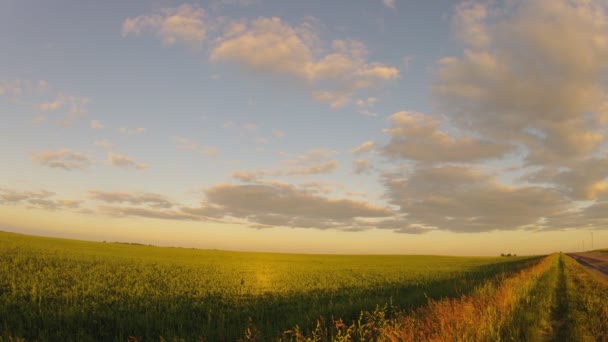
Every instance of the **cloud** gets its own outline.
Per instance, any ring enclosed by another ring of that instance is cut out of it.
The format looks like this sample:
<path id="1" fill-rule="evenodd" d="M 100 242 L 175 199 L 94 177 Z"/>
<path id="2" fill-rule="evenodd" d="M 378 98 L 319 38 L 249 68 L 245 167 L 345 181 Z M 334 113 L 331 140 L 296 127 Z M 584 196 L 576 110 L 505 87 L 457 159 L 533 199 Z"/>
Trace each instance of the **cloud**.
<path id="1" fill-rule="evenodd" d="M 197 216 L 183 212 L 174 210 L 164 210 L 135 207 L 113 206 L 100 206 L 98 210 L 100 214 L 116 217 L 140 217 L 167 220 L 184 220 L 197 221 L 201 219 Z"/>
<path id="2" fill-rule="evenodd" d="M 388 8 L 395 9 L 396 7 L 396 0 L 382 0 L 383 5 Z"/>
<path id="3" fill-rule="evenodd" d="M 334 199 L 320 196 L 315 193 L 284 183 L 276 183 L 272 184 L 255 184 L 243 185 L 221 184 L 210 188 L 205 191 L 207 201 L 203 207 L 210 206 L 215 209 L 215 214 L 223 211 L 223 215 L 245 220 L 251 224 L 258 224 L 270 226 L 277 226 L 325 229 L 349 229 L 360 226 L 354 219 L 361 218 L 380 218 L 394 215 L 391 210 L 364 202 L 347 199 Z M 368 225 L 367 229 L 373 228 Z"/>
<path id="4" fill-rule="evenodd" d="M 363 154 L 370 152 L 375 149 L 376 145 L 377 144 L 373 141 L 365 141 L 351 151 L 351 153 L 356 155 Z"/>
<path id="5" fill-rule="evenodd" d="M 193 140 L 181 137 L 175 137 L 175 141 L 178 143 L 177 148 L 183 150 L 188 150 L 196 152 L 203 155 L 213 157 L 219 155 L 219 148 L 212 146 L 202 146 Z"/>
<path id="6" fill-rule="evenodd" d="M 370 170 L 372 166 L 371 167 L 371 163 L 367 160 L 363 159 L 357 159 L 353 161 L 353 172 L 356 174 L 361 174 L 366 172 Z"/>
<path id="7" fill-rule="evenodd" d="M 558 189 L 574 200 L 586 201 L 593 200 L 604 197 L 608 192 L 608 183 L 606 180 L 608 177 L 608 159 L 602 158 L 589 158 L 589 159 L 578 162 L 568 167 L 545 167 L 524 176 L 523 180 L 533 183 L 549 184 Z"/>
<path id="8" fill-rule="evenodd" d="M 56 111 L 62 109 L 66 110 L 66 113 L 74 117 L 79 117 L 84 116 L 88 114 L 87 106 L 90 101 L 88 98 L 69 95 L 65 95 L 60 92 L 53 100 L 39 103 L 36 107 L 42 111 Z"/>
<path id="9" fill-rule="evenodd" d="M 47 116 L 43 115 L 42 115 L 35 117 L 32 121 L 31 120 L 32 124 L 38 125 L 44 123 L 48 120 Z"/>
<path id="10" fill-rule="evenodd" d="M 384 182 L 390 203 L 397 206 L 410 224 L 417 224 L 430 228 L 460 232 L 480 232 L 498 230 L 536 229 L 546 229 L 546 218 L 561 214 L 571 208 L 572 202 L 555 189 L 537 186 L 522 186 L 518 187 L 503 185 L 495 178 L 469 166 L 430 166 L 418 165 L 410 173 L 389 173 L 384 176 Z"/>
<path id="11" fill-rule="evenodd" d="M 249 182 L 253 181 L 260 177 L 264 175 L 264 173 L 260 171 L 234 171 L 230 176 L 234 178 L 242 181 Z"/>
<path id="12" fill-rule="evenodd" d="M 119 127 L 116 131 L 122 134 L 129 135 L 141 134 L 145 132 L 146 130 L 147 129 L 142 127 L 136 128 L 131 128 L 123 127 Z"/>
<path id="13" fill-rule="evenodd" d="M 161 194 L 146 192 L 111 192 L 99 190 L 89 190 L 89 198 L 109 203 L 117 203 L 121 204 L 125 203 L 133 205 L 146 205 L 153 208 L 163 208 L 167 209 L 172 207 L 175 205 Z"/>
<path id="14" fill-rule="evenodd" d="M 90 124 L 91 129 L 100 130 L 104 128 L 104 126 L 100 121 L 96 120 L 92 120 Z"/>
<path id="15" fill-rule="evenodd" d="M 139 36 L 144 32 L 149 31 L 155 34 L 161 41 L 164 45 L 169 46 L 177 44 L 183 44 L 195 49 L 200 49 L 206 37 L 207 31 L 207 25 L 204 21 L 205 15 L 205 11 L 201 8 L 195 5 L 184 4 L 175 8 L 164 8 L 153 14 L 139 16 L 127 19 L 123 22 L 122 29 L 122 33 L 123 37 L 134 36 Z"/>
<path id="16" fill-rule="evenodd" d="M 385 131 L 391 138 L 388 144 L 382 147 L 382 153 L 392 158 L 398 158 L 421 161 L 458 162 L 463 162 L 502 157 L 512 149 L 510 145 L 496 143 L 490 140 L 463 135 L 455 137 L 440 129 L 441 121 L 429 115 L 413 112 L 402 111 L 394 114 L 390 117 L 391 127 Z"/>
<path id="17" fill-rule="evenodd" d="M 108 141 L 109 140 L 104 139 L 102 140 L 95 141 L 95 146 L 108 149 L 111 148 L 113 148 L 115 145 Z"/>
<path id="18" fill-rule="evenodd" d="M 0 205 L 24 205 L 30 208 L 35 209 L 50 210 L 48 211 L 78 209 L 83 201 L 79 200 L 61 199 L 53 199 L 56 193 L 45 190 L 35 191 L 22 191 L 4 188 L 0 188 Z"/>
<path id="19" fill-rule="evenodd" d="M 145 169 L 149 168 L 149 164 L 143 163 L 139 163 L 126 156 L 110 152 L 107 155 L 107 160 L 111 165 L 123 168 Z"/>
<path id="20" fill-rule="evenodd" d="M 335 171 L 339 168 L 339 164 L 335 160 L 331 160 L 326 162 L 314 165 L 305 165 L 297 167 L 293 167 L 284 171 L 284 175 L 310 175 L 328 173 Z"/>
<path id="21" fill-rule="evenodd" d="M 310 83 L 315 88 L 311 93 L 316 100 L 328 103 L 333 107 L 341 107 L 350 103 L 354 95 L 361 90 L 373 89 L 400 76 L 398 68 L 367 60 L 368 51 L 363 43 L 353 40 L 333 40 L 330 52 L 320 53 L 321 48 L 317 45 L 320 40 L 313 24 L 307 22 L 296 28 L 276 17 L 268 18 L 263 17 L 249 22 L 241 22 L 233 23 L 218 40 L 209 57 L 212 62 L 231 62 L 251 71 L 287 76 Z"/>
<path id="22" fill-rule="evenodd" d="M 377 98 L 373 97 L 369 97 L 366 99 L 359 99 L 354 103 L 359 107 L 368 107 L 372 106 L 377 102 Z"/>
<path id="23" fill-rule="evenodd" d="M 18 96 L 24 93 L 24 90 L 25 86 L 23 81 L 19 79 L 14 79 L 16 80 L 1 80 L 0 83 L 0 96 L 5 95 Z"/>
<path id="24" fill-rule="evenodd" d="M 336 170 L 340 167 L 339 163 L 331 158 L 338 152 L 321 148 L 309 150 L 297 156 L 292 156 L 282 161 L 280 166 L 274 168 L 263 170 L 257 170 L 251 171 L 239 170 L 232 173 L 232 177 L 244 181 L 252 181 L 262 177 L 271 176 L 307 176 L 330 173 Z"/>
<path id="25" fill-rule="evenodd" d="M 608 61 L 608 18 L 604 1 L 586 0 L 518 0 L 498 9 L 493 2 L 482 4 L 470 1 L 457 6 L 454 21 L 455 34 L 463 45 L 462 56 L 444 58 L 439 61 L 434 93 L 441 106 L 453 116 L 460 127 L 474 127 L 478 133 L 504 141 L 514 142 L 527 150 L 526 163 L 534 165 L 557 165 L 591 156 L 605 139 L 603 129 L 606 122 L 602 118 L 601 109 L 606 100 Z"/>
<path id="26" fill-rule="evenodd" d="M 59 168 L 68 171 L 79 169 L 84 169 L 92 164 L 92 160 L 79 152 L 73 152 L 69 149 L 62 149 L 57 151 L 49 151 L 36 154 L 31 156 L 32 161 L 39 163 L 41 165 L 53 168 Z"/>

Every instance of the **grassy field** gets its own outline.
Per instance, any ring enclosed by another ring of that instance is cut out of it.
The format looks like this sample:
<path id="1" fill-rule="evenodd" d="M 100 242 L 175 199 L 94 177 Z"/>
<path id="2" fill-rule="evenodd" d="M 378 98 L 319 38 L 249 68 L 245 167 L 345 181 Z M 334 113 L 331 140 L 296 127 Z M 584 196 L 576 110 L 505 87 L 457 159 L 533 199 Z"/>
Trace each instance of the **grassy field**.
<path id="1" fill-rule="evenodd" d="M 407 312 L 401 312 L 388 318 L 386 308 L 365 313 L 361 321 L 350 324 L 335 321 L 333 327 L 321 327 L 312 333 L 302 334 L 297 328 L 292 340 L 297 342 L 312 341 L 510 341 L 608 341 L 608 280 L 584 267 L 570 257 L 563 254 L 554 254 L 529 267 L 505 276 L 501 281 L 489 281 L 469 293 L 457 298 L 431 299 L 428 304 Z"/>
<path id="2" fill-rule="evenodd" d="M 36 237 L 0 232 L 0 334 L 5 341 L 12 337 L 20 337 L 30 341 L 40 340 L 83 341 L 91 340 L 118 341 L 134 340 L 147 341 L 171 340 L 177 337 L 184 340 L 233 341 L 247 337 L 261 341 L 282 339 L 303 340 L 316 334 L 325 336 L 320 340 L 337 340 L 342 327 L 376 332 L 368 340 L 379 338 L 378 327 L 399 326 L 395 324 L 404 314 L 433 303 L 476 293 L 483 289 L 498 287 L 503 281 L 539 264 L 540 257 L 483 258 L 479 257 L 312 255 L 249 253 L 158 247 L 111 243 L 99 243 Z"/>

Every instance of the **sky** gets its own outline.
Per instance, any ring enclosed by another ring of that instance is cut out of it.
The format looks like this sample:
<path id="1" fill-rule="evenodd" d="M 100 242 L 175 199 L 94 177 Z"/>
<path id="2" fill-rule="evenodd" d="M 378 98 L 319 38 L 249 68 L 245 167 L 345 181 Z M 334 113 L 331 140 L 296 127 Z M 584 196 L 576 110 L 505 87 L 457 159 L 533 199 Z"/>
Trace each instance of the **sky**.
<path id="1" fill-rule="evenodd" d="M 0 230 L 99 241 L 128 241 L 161 245 L 236 250 L 309 253 L 496 255 L 501 253 L 540 254 L 608 246 L 608 144 L 608 3 L 601 0 L 533 0 L 443 1 L 385 0 L 317 1 L 227 0 L 187 1 L 3 0 L 0 4 L 0 160 Z"/>

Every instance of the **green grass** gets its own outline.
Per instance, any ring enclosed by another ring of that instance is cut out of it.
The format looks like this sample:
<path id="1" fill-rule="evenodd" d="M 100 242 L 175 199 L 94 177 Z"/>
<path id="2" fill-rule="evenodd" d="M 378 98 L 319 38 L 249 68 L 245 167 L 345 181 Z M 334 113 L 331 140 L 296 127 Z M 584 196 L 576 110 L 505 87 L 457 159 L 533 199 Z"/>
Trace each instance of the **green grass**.
<path id="1" fill-rule="evenodd" d="M 132 336 L 145 341 L 179 337 L 186 340 L 233 341 L 243 337 L 246 329 L 250 326 L 260 340 L 273 340 L 289 328 L 299 325 L 305 333 L 315 328 L 318 317 L 342 319 L 346 322 L 356 320 L 363 311 L 371 311 L 379 305 L 390 303 L 400 310 L 408 310 L 425 304 L 429 298 L 455 297 L 473 290 L 476 286 L 502 273 L 512 273 L 524 267 L 531 258 L 521 257 L 510 258 L 419 256 L 310 255 L 232 252 L 103 243 L 36 237 L 0 232 L 0 335 L 7 339 L 11 336 L 35 340 L 85 341 L 89 340 L 124 341 Z"/>

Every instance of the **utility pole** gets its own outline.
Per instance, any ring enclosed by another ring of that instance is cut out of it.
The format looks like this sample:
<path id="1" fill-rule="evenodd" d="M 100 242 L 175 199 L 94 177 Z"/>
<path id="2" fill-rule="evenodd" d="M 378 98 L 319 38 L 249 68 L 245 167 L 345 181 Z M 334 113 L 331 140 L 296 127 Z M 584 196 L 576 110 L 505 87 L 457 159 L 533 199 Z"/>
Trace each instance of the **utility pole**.
<path id="1" fill-rule="evenodd" d="M 591 247 L 592 251 L 594 249 L 593 236 L 593 232 L 591 232 Z"/>

